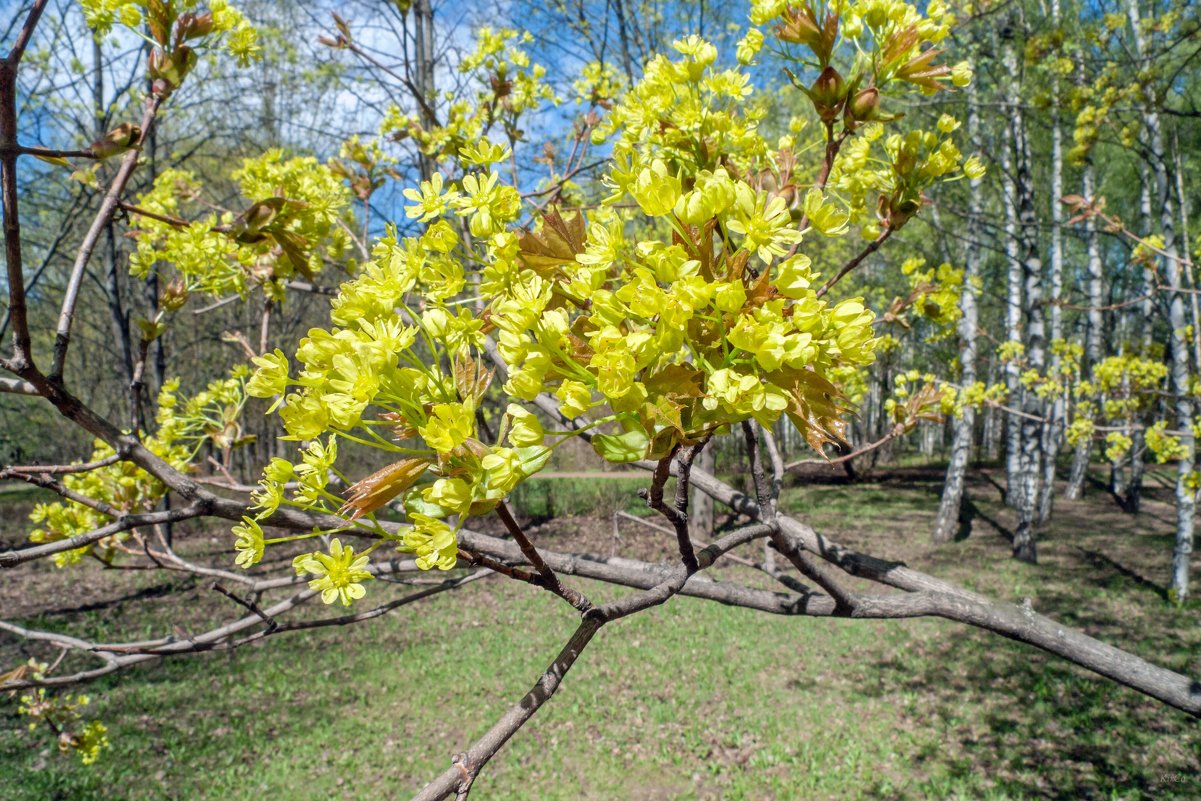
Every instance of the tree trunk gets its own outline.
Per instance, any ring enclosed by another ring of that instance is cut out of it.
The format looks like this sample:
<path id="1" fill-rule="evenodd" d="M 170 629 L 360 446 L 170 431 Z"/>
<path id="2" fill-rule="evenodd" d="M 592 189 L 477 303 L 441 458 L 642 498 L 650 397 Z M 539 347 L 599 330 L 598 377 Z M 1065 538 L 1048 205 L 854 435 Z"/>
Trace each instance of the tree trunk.
<path id="1" fill-rule="evenodd" d="M 931 537 L 936 544 L 950 541 L 958 531 L 965 485 L 965 475 L 974 434 L 975 410 L 969 405 L 964 405 L 959 414 L 953 421 L 953 434 L 950 457 L 938 514 Z M 976 382 L 976 363 L 978 317 L 976 303 L 976 282 L 979 275 L 979 244 L 973 235 L 968 241 L 965 255 L 964 278 L 960 298 L 961 319 L 959 320 L 961 384 L 966 387 Z M 981 211 L 980 179 L 974 179 L 969 186 L 968 231 L 978 230 Z M 977 138 L 979 125 L 973 85 L 968 88 L 968 123 L 969 141 L 974 144 Z"/>
<path id="2" fill-rule="evenodd" d="M 694 488 L 691 493 L 688 515 L 689 534 L 692 538 L 708 542 L 712 540 L 715 529 L 714 504 L 712 497 Z M 701 450 L 694 463 L 696 468 L 710 474 L 715 474 L 715 442 Z"/>
<path id="3" fill-rule="evenodd" d="M 416 0 L 412 7 L 414 23 L 414 82 L 420 98 L 418 104 L 423 126 L 429 129 L 437 123 L 433 113 L 433 105 L 436 101 L 436 90 L 434 74 L 434 15 L 430 0 Z M 419 167 L 423 180 L 428 180 L 436 169 L 436 164 L 432 158 L 423 154 L 419 154 Z"/>
<path id="4" fill-rule="evenodd" d="M 1014 130 L 1007 127 L 1004 132 L 1005 141 L 1002 146 L 1002 191 L 1004 208 L 1005 250 L 1007 267 L 1006 338 L 1009 342 L 1021 343 L 1024 339 L 1022 313 L 1023 284 L 1018 245 L 1019 240 L 1016 198 L 1017 189 L 1012 155 Z M 1007 413 L 1004 422 L 1006 485 L 1006 503 L 1016 507 L 1017 501 L 1020 452 L 1020 417 L 1011 411 Z M 1009 408 L 1014 408 L 1020 397 L 1020 368 L 1015 359 L 1004 364 L 1005 381 Z M 1006 108 L 1007 113 L 1012 113 L 1013 108 Z"/>
<path id="5" fill-rule="evenodd" d="M 1050 359 L 1050 373 L 1058 381 L 1061 365 L 1061 357 L 1055 345 L 1063 339 L 1061 306 L 1063 266 L 1063 219 L 1061 199 L 1064 195 L 1063 182 L 1063 161 L 1062 122 L 1059 107 L 1060 89 L 1058 79 L 1053 72 L 1051 88 L 1052 125 L 1051 132 L 1052 157 L 1051 172 L 1051 235 L 1049 269 L 1049 285 L 1050 301 L 1049 316 L 1051 350 Z M 1039 526 L 1050 518 L 1053 505 L 1058 449 L 1064 431 L 1066 411 L 1065 398 L 1061 393 L 1051 401 L 1048 421 L 1043 430 L 1043 473 L 1036 517 Z M 1059 0 L 1051 0 L 1052 29 L 1058 29 L 1060 14 Z"/>
<path id="6" fill-rule="evenodd" d="M 1189 205 L 1184 183 L 1184 168 L 1181 156 L 1178 133 L 1174 132 L 1172 146 L 1175 171 L 1175 185 L 1177 206 L 1180 223 L 1180 240 L 1184 245 L 1186 258 L 1191 237 L 1189 223 Z M 1192 338 L 1194 366 L 1201 366 L 1201 299 L 1199 299 L 1195 280 L 1190 269 L 1183 270 L 1184 286 L 1187 291 L 1190 302 L 1191 321 L 1193 334 Z"/>
<path id="7" fill-rule="evenodd" d="M 1008 285 L 1006 319 L 1007 339 L 1024 345 L 1025 366 L 1041 373 L 1044 361 L 1045 334 L 1042 315 L 1042 267 L 1037 248 L 1037 230 L 1023 110 L 1020 103 L 1020 78 L 1016 18 L 1001 31 L 1004 70 L 1010 77 L 1003 102 L 1009 123 L 1005 130 L 1007 140 L 1002 150 L 1005 217 L 1005 248 L 1008 264 Z M 1007 417 L 1006 445 L 1007 503 L 1017 511 L 1018 522 L 1013 541 L 1013 557 L 1033 563 L 1037 557 L 1034 537 L 1041 470 L 1041 404 L 1035 393 L 1024 391 L 1021 385 L 1019 365 L 1013 359 L 1006 367 L 1006 383 L 1011 411 Z M 1022 310 L 1028 306 L 1028 319 L 1023 327 Z"/>
<path id="8" fill-rule="evenodd" d="M 1145 445 L 1143 429 L 1140 425 L 1131 432 L 1132 445 L 1128 453 L 1129 472 L 1118 496 L 1124 510 L 1132 515 L 1138 513 L 1141 507 L 1141 486 L 1145 466 L 1144 459 Z M 1140 313 L 1135 318 L 1135 326 L 1141 326 L 1140 355 L 1150 357 L 1153 347 L 1153 330 L 1156 311 L 1154 299 L 1158 292 L 1157 283 L 1159 279 L 1152 268 L 1146 266 L 1142 273 L 1142 294 L 1146 299 L 1136 307 Z M 1140 198 L 1141 234 L 1149 234 L 1154 228 L 1152 186 L 1154 179 L 1153 173 L 1147 165 L 1140 163 Z"/>
<path id="9" fill-rule="evenodd" d="M 1082 368 L 1082 375 L 1090 375 L 1093 368 L 1102 359 L 1103 335 L 1103 268 L 1100 252 L 1099 234 L 1095 218 L 1089 218 L 1085 223 L 1087 257 L 1086 261 L 1087 273 L 1086 287 L 1087 307 L 1084 361 Z M 1091 440 L 1085 439 L 1076 445 L 1070 477 L 1065 492 L 1065 498 L 1078 500 L 1082 495 L 1092 447 Z M 1082 194 L 1091 201 L 1095 192 L 1095 181 L 1093 165 L 1087 164 L 1082 179 Z"/>
<path id="10" fill-rule="evenodd" d="M 1017 266 L 1027 313 L 1025 349 L 1025 362 L 1028 369 L 1043 374 L 1045 366 L 1045 332 L 1042 263 L 1038 247 L 1038 220 L 1035 212 L 1034 191 L 1024 113 L 1018 93 L 1021 83 L 1020 77 L 1012 82 L 1009 104 L 1015 197 L 1011 202 L 1016 204 L 1019 260 Z M 1032 564 L 1037 561 L 1035 534 L 1043 460 L 1044 404 L 1036 392 L 1022 388 L 1021 393 L 1021 412 L 1016 439 L 1019 445 L 1016 466 L 1014 505 L 1017 512 L 1017 526 L 1014 533 L 1013 557 Z M 1008 75 L 1020 76 L 1017 54 L 1018 41 L 1014 35 L 1007 44 L 1005 58 Z"/>
<path id="11" fill-rule="evenodd" d="M 1196 508 L 1196 492 L 1191 486 L 1194 461 L 1194 444 L 1190 376 L 1190 343 L 1186 336 L 1189 319 L 1182 293 L 1184 269 L 1178 248 L 1172 178 L 1164 134 L 1154 95 L 1148 87 L 1145 91 L 1148 106 L 1145 121 L 1150 146 L 1149 165 L 1155 180 L 1154 185 L 1163 245 L 1163 275 L 1167 282 L 1166 314 L 1169 326 L 1170 382 L 1176 416 L 1176 425 L 1184 452 L 1177 465 L 1176 495 L 1177 519 L 1169 598 L 1175 604 L 1182 604 L 1188 598 L 1190 565 Z M 1146 52 L 1137 0 L 1127 0 L 1127 11 L 1140 68 Z"/>

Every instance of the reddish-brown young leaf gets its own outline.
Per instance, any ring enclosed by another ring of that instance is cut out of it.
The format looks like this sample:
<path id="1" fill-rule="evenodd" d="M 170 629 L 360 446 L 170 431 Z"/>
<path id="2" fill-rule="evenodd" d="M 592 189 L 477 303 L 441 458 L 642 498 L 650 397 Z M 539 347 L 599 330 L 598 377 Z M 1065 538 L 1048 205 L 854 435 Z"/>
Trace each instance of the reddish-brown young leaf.
<path id="1" fill-rule="evenodd" d="M 546 278 L 552 277 L 560 265 L 574 262 L 576 255 L 584 251 L 585 231 L 583 215 L 577 212 L 569 219 L 564 219 L 557 210 L 553 209 L 543 213 L 542 227 L 538 233 L 526 232 L 519 235 L 520 258 L 523 265 Z"/>
<path id="2" fill-rule="evenodd" d="M 339 510 L 340 516 L 353 511 L 349 519 L 355 520 L 378 509 L 414 484 L 432 463 L 426 459 L 410 458 L 393 463 L 358 481 L 349 488 L 347 501 Z"/>

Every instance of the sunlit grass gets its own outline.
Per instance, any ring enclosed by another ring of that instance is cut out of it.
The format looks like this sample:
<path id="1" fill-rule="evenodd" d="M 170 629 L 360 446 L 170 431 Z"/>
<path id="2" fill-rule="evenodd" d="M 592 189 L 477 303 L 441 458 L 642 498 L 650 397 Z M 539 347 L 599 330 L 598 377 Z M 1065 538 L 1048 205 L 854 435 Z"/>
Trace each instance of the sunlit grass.
<path id="1" fill-rule="evenodd" d="M 1134 693 L 1006 640 L 938 621 L 872 622 L 781 618 L 679 598 L 658 609 L 603 630 L 554 698 L 481 775 L 473 794 L 485 799 L 560 799 L 1201 798 L 1200 740 L 1195 723 Z M 92 769 L 58 754 L 46 732 L 28 733 L 6 704 L 0 734 L 1 797 L 15 801 L 58 799 L 403 799 L 438 772 L 528 688 L 573 628 L 573 616 L 555 599 L 531 588 L 491 578 L 366 625 L 278 637 L 242 651 L 179 659 L 134 670 L 92 685 L 93 713 L 109 725 L 113 749 Z M 809 487 L 790 492 L 790 505 L 831 521 L 870 523 L 857 543 L 1011 600 L 1033 597 L 1039 609 L 1176 669 L 1196 672 L 1200 641 L 1197 611 L 1171 612 L 1146 584 L 1073 556 L 1079 548 L 1103 550 L 1121 561 L 1100 530 L 1047 534 L 1044 564 L 1033 568 L 1006 560 L 1003 538 L 981 523 L 966 542 L 935 551 L 919 547 L 935 499 L 923 487 Z M 157 632 L 184 609 L 165 597 L 146 604 L 131 602 L 81 614 L 47 616 L 40 624 L 91 633 L 112 629 Z M 214 603 L 204 584 L 194 583 L 182 603 Z M 615 590 L 577 581 L 582 589 L 603 599 Z M 985 499 L 984 513 L 1004 516 Z"/>

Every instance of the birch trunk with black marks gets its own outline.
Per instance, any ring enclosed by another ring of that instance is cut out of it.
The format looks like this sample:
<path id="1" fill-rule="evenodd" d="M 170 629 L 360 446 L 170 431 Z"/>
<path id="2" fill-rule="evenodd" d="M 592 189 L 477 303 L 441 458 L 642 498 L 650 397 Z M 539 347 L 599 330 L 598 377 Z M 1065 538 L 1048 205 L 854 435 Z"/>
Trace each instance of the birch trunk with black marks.
<path id="1" fill-rule="evenodd" d="M 1002 129 L 1001 159 L 1002 196 L 1004 213 L 1004 249 L 1007 267 L 1005 325 L 1006 339 L 1013 344 L 1024 342 L 1022 306 L 1023 294 L 1022 268 L 1019 256 L 1019 225 L 1016 196 L 1018 192 L 1015 169 L 1015 128 L 1011 124 Z M 1020 489 L 1018 477 L 1021 446 L 1020 434 L 1021 424 L 1020 416 L 1014 411 L 1008 411 L 1004 419 L 1006 486 L 1006 503 L 1016 507 Z M 1020 393 L 1020 368 L 1016 359 L 1004 363 L 1004 375 L 1010 410 L 1015 409 Z M 1006 116 L 1011 120 L 1016 112 L 1016 97 L 1012 88 L 1006 92 L 1003 103 Z M 1005 65 L 1007 73 L 1016 68 L 1016 57 L 1010 45 L 1006 48 Z"/>
<path id="2" fill-rule="evenodd" d="M 976 297 L 980 255 L 979 241 L 975 234 L 981 220 L 981 179 L 973 179 L 970 184 L 968 215 L 969 236 L 964 256 L 964 277 L 959 304 L 962 316 L 959 322 L 961 381 L 962 386 L 969 386 L 976 381 L 976 362 L 978 317 Z M 951 452 L 938 514 L 931 539 L 936 543 L 949 542 L 958 532 L 965 486 L 965 479 L 975 428 L 975 410 L 969 405 L 964 405 L 952 423 L 953 429 Z M 976 104 L 976 94 L 973 83 L 967 91 L 969 141 L 974 145 L 978 138 L 979 122 Z"/>
<path id="3" fill-rule="evenodd" d="M 1026 307 L 1025 368 L 1043 375 L 1046 359 L 1043 283 L 1043 267 L 1038 246 L 1038 219 L 1036 214 L 1025 111 L 1020 102 L 1021 64 L 1016 51 L 1020 43 L 1014 29 L 1006 44 L 1005 61 L 1009 75 L 1014 76 L 1008 96 L 1013 173 L 1012 179 L 1015 195 L 1011 202 L 1016 207 L 1017 265 L 1011 265 L 1011 281 L 1016 266 Z M 1037 561 L 1035 534 L 1043 461 L 1044 403 L 1035 391 L 1019 386 L 1021 414 L 1018 419 L 1016 470 L 1010 492 L 1017 515 L 1017 525 L 1014 533 L 1013 557 L 1021 561 L 1032 563 Z"/>
<path id="4" fill-rule="evenodd" d="M 1086 267 L 1085 292 L 1087 305 L 1084 353 L 1082 374 L 1087 376 L 1102 358 L 1104 317 L 1101 307 L 1103 303 L 1103 265 L 1101 260 L 1099 234 L 1095 217 L 1085 221 L 1086 256 Z M 1086 438 L 1075 445 L 1071 472 L 1065 491 L 1065 499 L 1079 499 L 1082 495 L 1092 449 L 1092 442 Z M 1082 196 L 1091 200 L 1095 192 L 1095 177 L 1092 163 L 1085 165 L 1082 180 Z"/>
<path id="5" fill-rule="evenodd" d="M 1148 169 L 1153 177 L 1154 209 L 1158 209 L 1160 233 L 1162 237 L 1162 275 L 1166 282 L 1166 292 L 1159 295 L 1160 310 L 1166 315 L 1169 328 L 1169 377 L 1178 434 L 1184 452 L 1178 461 L 1175 489 L 1176 513 L 1176 533 L 1168 598 L 1175 604 L 1182 604 L 1188 598 L 1190 565 L 1196 512 L 1196 492 L 1192 487 L 1195 449 L 1190 381 L 1190 342 L 1187 335 L 1189 320 L 1182 291 L 1185 271 L 1176 234 L 1176 213 L 1173 193 L 1175 189 L 1166 141 L 1155 95 L 1150 86 L 1144 86 L 1144 95 L 1147 105 L 1144 120 L 1148 146 Z M 1147 51 L 1137 0 L 1127 0 L 1126 9 L 1132 32 L 1135 55 L 1142 70 Z"/>
<path id="6" fill-rule="evenodd" d="M 1050 360 L 1050 374 L 1058 377 L 1062 359 L 1055 345 L 1063 339 L 1061 298 L 1062 292 L 1064 249 L 1063 236 L 1063 208 L 1060 200 L 1063 196 L 1064 169 L 1062 120 L 1059 108 L 1061 92 L 1057 75 L 1052 71 L 1051 86 L 1051 192 L 1050 203 L 1051 231 L 1049 269 L 1048 277 L 1050 301 L 1048 317 L 1051 347 Z M 1047 423 L 1043 429 L 1043 473 L 1036 514 L 1038 524 L 1044 524 L 1051 516 L 1053 505 L 1058 452 L 1065 426 L 1066 406 L 1065 399 L 1061 393 L 1051 401 Z M 1050 9 L 1053 29 L 1058 29 L 1060 18 L 1060 0 L 1052 0 Z"/>
<path id="7" fill-rule="evenodd" d="M 1026 115 L 1021 103 L 1021 62 L 1017 56 L 1019 19 L 1014 19 L 1002 33 L 1005 71 L 1010 77 L 1005 96 L 1005 111 L 1009 119 L 1009 147 L 1005 149 L 1005 252 L 1009 259 L 1009 306 L 1006 312 L 1006 331 L 1011 341 L 1024 343 L 1024 369 L 1043 373 L 1046 362 L 1046 335 L 1042 294 L 1042 264 L 1038 244 L 1038 217 L 1034 210 L 1034 191 L 1026 129 Z M 1018 515 L 1014 533 L 1014 559 L 1032 563 L 1039 560 L 1033 531 L 1038 519 L 1039 488 L 1042 476 L 1042 400 L 1034 392 L 1023 388 L 1017 364 L 1009 363 L 1004 375 L 1010 392 L 1010 406 L 1016 406 L 1019 413 L 1010 413 L 1005 465 L 1009 480 L 1005 498 Z M 1028 311 L 1023 332 L 1022 307 Z"/>

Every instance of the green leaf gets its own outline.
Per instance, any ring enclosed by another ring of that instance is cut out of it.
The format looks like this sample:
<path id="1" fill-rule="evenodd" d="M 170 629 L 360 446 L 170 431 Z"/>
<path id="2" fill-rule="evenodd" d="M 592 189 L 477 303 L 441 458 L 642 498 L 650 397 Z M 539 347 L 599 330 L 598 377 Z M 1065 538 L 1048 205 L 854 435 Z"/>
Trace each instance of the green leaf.
<path id="1" fill-rule="evenodd" d="M 516 451 L 521 461 L 521 469 L 523 474 L 528 477 L 542 470 L 548 461 L 552 453 L 551 449 L 541 446 L 518 447 Z"/>
<path id="2" fill-rule="evenodd" d="M 635 429 L 619 435 L 600 434 L 593 437 L 592 445 L 597 454 L 606 460 L 613 463 L 626 463 L 636 461 L 645 457 L 649 442 L 649 438 L 645 431 L 640 429 Z"/>

